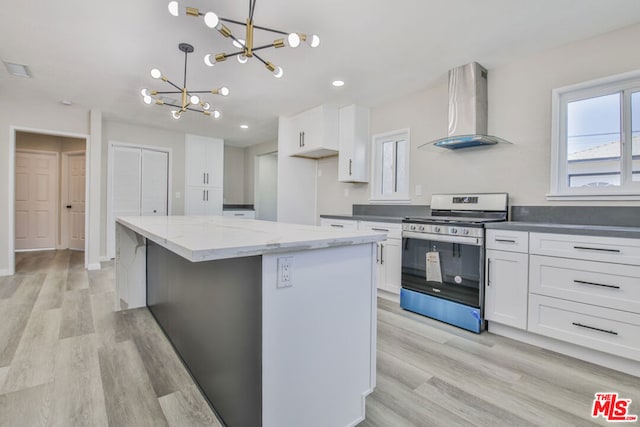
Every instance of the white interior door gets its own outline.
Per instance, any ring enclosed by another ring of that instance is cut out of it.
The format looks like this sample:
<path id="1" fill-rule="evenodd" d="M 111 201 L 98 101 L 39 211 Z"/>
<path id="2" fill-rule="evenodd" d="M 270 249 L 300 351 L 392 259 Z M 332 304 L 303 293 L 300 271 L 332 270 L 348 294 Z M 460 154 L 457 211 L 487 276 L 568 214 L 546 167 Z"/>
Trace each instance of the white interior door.
<path id="1" fill-rule="evenodd" d="M 168 152 L 163 152 L 143 149 L 141 150 L 142 160 L 142 165 L 141 174 L 142 180 L 141 184 L 142 188 L 141 215 L 158 215 L 163 216 L 167 215 L 168 203 Z"/>
<path id="2" fill-rule="evenodd" d="M 109 216 L 107 229 L 109 238 L 108 253 L 111 258 L 115 258 L 115 220 L 120 216 L 140 216 L 141 204 L 141 149 L 113 145 L 111 153 L 111 199 Z"/>
<path id="3" fill-rule="evenodd" d="M 84 153 L 74 153 L 72 154 L 62 154 L 67 158 L 63 163 L 64 167 L 63 198 L 62 202 L 64 205 L 62 210 L 63 218 L 63 246 L 75 250 L 84 250 L 85 246 L 85 176 L 86 162 Z"/>
<path id="4" fill-rule="evenodd" d="M 56 245 L 57 206 L 58 192 L 58 154 L 52 153 L 16 152 L 15 163 L 15 250 L 54 249 Z"/>

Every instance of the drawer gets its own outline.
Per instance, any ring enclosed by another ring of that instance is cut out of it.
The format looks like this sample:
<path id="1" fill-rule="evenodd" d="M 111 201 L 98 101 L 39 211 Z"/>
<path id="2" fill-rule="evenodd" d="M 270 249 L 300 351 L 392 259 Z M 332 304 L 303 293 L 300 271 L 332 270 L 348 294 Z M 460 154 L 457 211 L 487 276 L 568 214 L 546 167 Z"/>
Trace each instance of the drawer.
<path id="1" fill-rule="evenodd" d="M 254 219 L 255 217 L 255 211 L 251 210 L 224 210 L 223 212 L 223 216 L 228 217 L 240 218 L 249 219 Z"/>
<path id="2" fill-rule="evenodd" d="M 360 230 L 369 231 L 386 232 L 388 238 L 401 239 L 402 235 L 402 225 L 399 223 L 372 222 L 366 221 L 359 221 L 358 227 Z"/>
<path id="3" fill-rule="evenodd" d="M 530 293 L 529 304 L 528 330 L 535 333 L 634 360 L 640 361 L 640 315 L 631 313 L 543 296 Z"/>
<path id="4" fill-rule="evenodd" d="M 635 265 L 640 265 L 640 239 L 633 239 L 591 236 L 569 235 L 541 233 L 530 233 L 530 253 L 533 254 L 598 261 Z"/>
<path id="5" fill-rule="evenodd" d="M 488 229 L 486 233 L 486 248 L 489 249 L 501 250 L 515 252 L 527 253 L 529 248 L 529 233 L 521 231 L 513 231 Z"/>
<path id="6" fill-rule="evenodd" d="M 627 265 L 559 258 L 531 255 L 529 261 L 529 290 L 533 293 L 627 311 L 640 314 L 640 267 Z"/>
<path id="7" fill-rule="evenodd" d="M 358 222 L 353 220 L 346 220 L 334 219 L 320 218 L 320 225 L 325 227 L 329 227 L 341 229 L 347 229 L 354 230 L 358 229 Z"/>

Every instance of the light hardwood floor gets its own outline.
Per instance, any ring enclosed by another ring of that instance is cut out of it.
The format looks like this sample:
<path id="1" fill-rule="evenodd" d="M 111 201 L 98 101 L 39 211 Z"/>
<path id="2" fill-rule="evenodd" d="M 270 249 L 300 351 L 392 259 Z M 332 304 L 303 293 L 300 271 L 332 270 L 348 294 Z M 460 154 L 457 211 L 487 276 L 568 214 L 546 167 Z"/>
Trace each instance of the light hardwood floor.
<path id="1" fill-rule="evenodd" d="M 21 253 L 16 256 L 16 276 L 0 278 L 0 426 L 218 426 L 217 420 L 147 309 L 114 312 L 114 267 L 107 262 L 100 271 L 88 272 L 82 268 L 82 253 L 66 251 Z M 538 348 L 486 333 L 477 335 L 400 309 L 396 303 L 379 298 L 378 321 L 378 374 L 376 391 L 367 398 L 367 418 L 360 426 L 525 426 L 532 425 L 551 426 L 606 425 L 605 420 L 590 418 L 594 392 L 618 392 L 621 397 L 632 399 L 631 413 L 640 415 L 640 379 Z"/>

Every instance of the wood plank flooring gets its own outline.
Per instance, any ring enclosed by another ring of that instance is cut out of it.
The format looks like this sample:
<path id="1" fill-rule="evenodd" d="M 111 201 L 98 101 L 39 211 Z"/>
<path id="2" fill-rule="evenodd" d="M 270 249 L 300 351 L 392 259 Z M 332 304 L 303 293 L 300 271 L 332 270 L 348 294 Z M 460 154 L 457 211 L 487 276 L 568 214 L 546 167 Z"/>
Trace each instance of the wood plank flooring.
<path id="1" fill-rule="evenodd" d="M 147 309 L 114 312 L 114 266 L 107 262 L 100 271 L 84 271 L 82 253 L 66 251 L 17 253 L 15 277 L 0 277 L 0 426 L 219 426 L 218 421 Z M 367 419 L 359 426 L 574 426 L 607 425 L 602 418 L 592 419 L 590 414 L 594 393 L 612 391 L 632 400 L 630 413 L 640 415 L 640 379 L 545 350 L 487 333 L 477 335 L 400 309 L 397 303 L 380 298 L 378 306 L 378 374 L 376 390 L 366 399 Z"/>

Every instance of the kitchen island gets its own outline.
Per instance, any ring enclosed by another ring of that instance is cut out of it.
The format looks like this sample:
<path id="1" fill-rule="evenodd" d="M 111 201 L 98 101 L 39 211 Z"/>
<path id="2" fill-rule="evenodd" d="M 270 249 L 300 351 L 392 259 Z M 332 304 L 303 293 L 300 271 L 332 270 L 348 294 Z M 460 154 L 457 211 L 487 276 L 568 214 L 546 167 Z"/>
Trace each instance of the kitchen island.
<path id="1" fill-rule="evenodd" d="M 365 398 L 375 387 L 376 311 L 376 242 L 385 239 L 383 234 L 214 216 L 198 217 L 121 217 L 116 224 L 116 269 L 117 303 L 121 309 L 148 306 L 219 417 L 227 426 L 340 426 L 355 425 L 364 418 Z"/>

